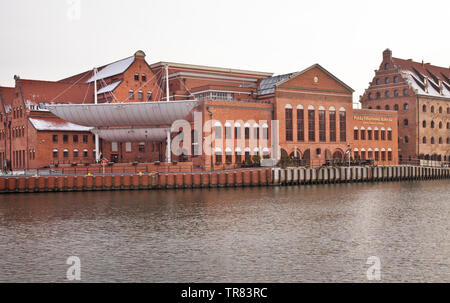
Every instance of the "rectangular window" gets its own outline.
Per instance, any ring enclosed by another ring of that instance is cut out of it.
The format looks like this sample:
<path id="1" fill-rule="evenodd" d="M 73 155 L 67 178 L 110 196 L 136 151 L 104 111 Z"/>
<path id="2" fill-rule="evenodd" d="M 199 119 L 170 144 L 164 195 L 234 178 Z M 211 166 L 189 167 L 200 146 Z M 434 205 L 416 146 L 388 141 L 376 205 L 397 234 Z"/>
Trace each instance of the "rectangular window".
<path id="1" fill-rule="evenodd" d="M 68 158 L 69 154 L 68 150 L 64 150 L 63 152 L 63 156 L 64 158 Z"/>
<path id="2" fill-rule="evenodd" d="M 360 136 L 361 140 L 365 140 L 365 130 L 362 129 L 361 131 L 361 135 Z"/>
<path id="3" fill-rule="evenodd" d="M 268 140 L 268 127 L 263 127 L 263 140 Z"/>
<path id="4" fill-rule="evenodd" d="M 112 142 L 111 145 L 111 151 L 114 152 L 118 152 L 118 143 L 116 142 Z"/>
<path id="5" fill-rule="evenodd" d="M 321 142 L 325 142 L 326 140 L 326 128 L 325 115 L 325 111 L 323 110 L 319 110 L 319 141 Z"/>
<path id="6" fill-rule="evenodd" d="M 361 159 L 364 160 L 366 159 L 366 152 L 365 151 L 361 151 Z"/>
<path id="7" fill-rule="evenodd" d="M 88 157 L 88 152 L 89 151 L 85 150 L 83 152 L 83 157 L 86 158 Z"/>
<path id="8" fill-rule="evenodd" d="M 58 158 L 58 151 L 54 150 L 53 153 L 53 158 L 56 158 L 54 159 Z"/>
<path id="9" fill-rule="evenodd" d="M 145 143 L 139 143 L 139 152 L 143 152 L 141 153 L 145 152 Z"/>
<path id="10" fill-rule="evenodd" d="M 146 74 L 142 74 L 142 81 L 145 82 L 146 82 L 147 78 L 146 79 Z"/>
<path id="11" fill-rule="evenodd" d="M 341 110 L 339 115 L 340 121 L 339 120 L 340 129 L 340 140 L 341 142 L 345 142 L 346 140 L 346 112 L 342 111 Z"/>
<path id="12" fill-rule="evenodd" d="M 227 152 L 226 155 L 226 162 L 227 164 L 231 164 L 232 162 L 232 154 Z"/>
<path id="13" fill-rule="evenodd" d="M 130 142 L 126 142 L 126 149 L 125 147 L 126 152 L 131 152 L 132 150 L 132 143 Z"/>
<path id="14" fill-rule="evenodd" d="M 258 140 L 260 136 L 259 131 L 259 127 L 255 127 L 254 130 L 254 139 L 257 140 Z"/>
<path id="15" fill-rule="evenodd" d="M 381 140 L 386 140 L 386 133 L 383 129 L 381 132 Z"/>
<path id="16" fill-rule="evenodd" d="M 354 159 L 360 159 L 359 152 L 358 151 L 354 151 Z"/>
<path id="17" fill-rule="evenodd" d="M 216 162 L 217 166 L 218 165 L 222 164 L 222 155 L 219 151 L 218 154 L 217 152 L 215 156 Z"/>
<path id="18" fill-rule="evenodd" d="M 225 135 L 226 139 L 232 139 L 232 134 L 231 127 L 225 127 Z"/>
<path id="19" fill-rule="evenodd" d="M 304 110 L 302 109 L 297 109 L 297 140 L 300 141 L 304 141 L 305 137 L 304 130 Z"/>
<path id="20" fill-rule="evenodd" d="M 151 101 L 152 97 L 152 91 L 148 91 L 147 94 L 147 101 Z"/>
<path id="21" fill-rule="evenodd" d="M 367 132 L 368 136 L 368 140 L 372 140 L 372 130 L 368 130 Z"/>
<path id="22" fill-rule="evenodd" d="M 388 161 L 392 161 L 392 151 L 388 151 Z"/>
<path id="23" fill-rule="evenodd" d="M 329 119 L 330 137 L 330 141 L 332 142 L 336 142 L 336 115 L 335 111 L 331 111 L 329 114 Z"/>
<path id="24" fill-rule="evenodd" d="M 134 98 L 134 94 L 133 90 L 130 90 L 129 93 L 129 97 L 127 97 L 131 100 L 135 99 Z"/>
<path id="25" fill-rule="evenodd" d="M 375 161 L 379 161 L 379 151 L 375 151 Z"/>
<path id="26" fill-rule="evenodd" d="M 392 131 L 388 130 L 388 140 L 391 141 L 392 141 Z"/>
<path id="27" fill-rule="evenodd" d="M 135 74 L 134 77 L 134 79 L 135 81 L 139 81 L 139 74 Z"/>
<path id="28" fill-rule="evenodd" d="M 358 140 L 358 135 L 359 133 L 357 129 L 355 129 L 354 132 L 354 140 Z"/>
<path id="29" fill-rule="evenodd" d="M 58 142 L 58 135 L 53 135 L 52 138 L 53 142 L 56 143 Z"/>
<path id="30" fill-rule="evenodd" d="M 68 142 L 68 135 L 63 135 L 63 142 L 66 143 Z"/>
<path id="31" fill-rule="evenodd" d="M 138 98 L 141 102 L 143 99 L 143 91 L 139 91 L 138 94 Z"/>
<path id="32" fill-rule="evenodd" d="M 74 158 L 78 158 L 79 152 L 78 150 L 74 150 L 73 152 L 73 156 Z"/>
<path id="33" fill-rule="evenodd" d="M 235 163 L 241 163 L 242 161 L 241 153 L 240 152 L 236 152 L 235 157 Z"/>
<path id="34" fill-rule="evenodd" d="M 286 141 L 293 141 L 293 128 L 292 113 L 292 109 L 290 108 L 286 108 L 285 110 L 286 136 Z"/>
<path id="35" fill-rule="evenodd" d="M 386 159 L 386 152 L 384 151 L 381 152 L 382 161 L 385 161 Z"/>
<path id="36" fill-rule="evenodd" d="M 245 127 L 245 139 L 250 139 L 250 128 L 249 127 Z"/>
<path id="37" fill-rule="evenodd" d="M 88 135 L 83 135 L 83 143 L 88 143 Z"/>
<path id="38" fill-rule="evenodd" d="M 379 131 L 378 130 L 374 130 L 374 140 L 379 140 Z"/>
<path id="39" fill-rule="evenodd" d="M 221 127 L 220 126 L 216 126 L 215 129 L 215 139 L 222 139 Z"/>
<path id="40" fill-rule="evenodd" d="M 314 142 L 315 140 L 315 110 L 308 110 L 308 139 L 310 142 Z"/>
<path id="41" fill-rule="evenodd" d="M 235 139 L 241 139 L 241 131 L 240 127 L 235 127 Z"/>
<path id="42" fill-rule="evenodd" d="M 368 151 L 368 159 L 373 159 L 373 152 L 372 151 Z"/>
<path id="43" fill-rule="evenodd" d="M 73 138 L 73 143 L 78 143 L 78 135 L 74 135 Z"/>

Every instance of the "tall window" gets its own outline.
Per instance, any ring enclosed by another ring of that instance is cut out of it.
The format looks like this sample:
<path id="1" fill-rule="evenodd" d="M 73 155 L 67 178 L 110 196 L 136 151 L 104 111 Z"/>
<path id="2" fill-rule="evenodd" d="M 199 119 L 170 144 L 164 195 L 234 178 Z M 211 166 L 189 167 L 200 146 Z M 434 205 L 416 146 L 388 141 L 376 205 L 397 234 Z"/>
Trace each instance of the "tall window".
<path id="1" fill-rule="evenodd" d="M 83 135 L 83 143 L 88 143 L 88 135 Z"/>
<path id="2" fill-rule="evenodd" d="M 368 140 L 372 140 L 372 131 L 370 128 L 367 132 L 368 136 Z"/>
<path id="3" fill-rule="evenodd" d="M 380 130 L 376 129 L 374 131 L 374 140 L 379 140 L 379 131 Z"/>
<path id="4" fill-rule="evenodd" d="M 300 141 L 304 141 L 304 110 L 302 109 L 297 109 L 297 140 Z"/>
<path id="5" fill-rule="evenodd" d="M 392 131 L 390 130 L 389 129 L 387 133 L 388 135 L 388 140 L 391 141 L 392 141 Z"/>
<path id="6" fill-rule="evenodd" d="M 73 141 L 74 143 L 78 143 L 78 135 L 73 135 Z"/>
<path id="7" fill-rule="evenodd" d="M 309 110 L 308 111 L 308 139 L 310 142 L 314 142 L 315 140 L 315 110 L 311 109 Z"/>
<path id="8" fill-rule="evenodd" d="M 386 140 L 386 131 L 385 130 L 381 130 L 381 140 Z"/>
<path id="9" fill-rule="evenodd" d="M 319 110 L 319 141 L 321 142 L 325 142 L 326 140 L 326 129 L 325 114 L 325 110 Z"/>
<path id="10" fill-rule="evenodd" d="M 293 139 L 293 132 L 292 113 L 292 108 L 286 108 L 285 110 L 285 114 L 286 132 L 286 141 L 292 141 Z"/>
<path id="11" fill-rule="evenodd" d="M 133 90 L 129 90 L 129 97 L 127 97 L 131 100 L 135 99 L 134 98 L 134 91 Z"/>
<path id="12" fill-rule="evenodd" d="M 142 81 L 144 81 L 144 83 L 147 79 L 145 72 L 143 75 L 142 73 Z"/>
<path id="13" fill-rule="evenodd" d="M 363 129 L 361 129 L 361 135 L 360 136 L 361 140 L 365 140 L 365 130 Z"/>
<path id="14" fill-rule="evenodd" d="M 221 130 L 222 130 L 221 126 L 215 126 L 215 139 L 222 139 L 222 134 Z"/>
<path id="15" fill-rule="evenodd" d="M 329 122 L 330 136 L 330 140 L 331 142 L 335 142 L 336 140 L 336 112 L 334 111 L 330 111 L 329 114 Z"/>
<path id="16" fill-rule="evenodd" d="M 138 98 L 141 102 L 143 99 L 143 92 L 144 91 L 140 90 L 138 92 Z"/>
<path id="17" fill-rule="evenodd" d="M 63 135 L 63 141 L 64 143 L 68 143 L 68 135 Z"/>
<path id="18" fill-rule="evenodd" d="M 232 133 L 231 128 L 230 126 L 226 126 L 225 129 L 225 138 L 227 139 L 231 139 L 232 137 Z"/>
<path id="19" fill-rule="evenodd" d="M 191 130 L 192 143 L 191 152 L 191 156 L 194 157 L 198 156 L 199 154 L 199 143 L 198 132 L 195 130 Z"/>
<path id="20" fill-rule="evenodd" d="M 53 142 L 56 143 L 58 142 L 58 135 L 53 135 L 52 138 L 53 138 Z"/>
<path id="21" fill-rule="evenodd" d="M 240 139 L 241 137 L 241 130 L 240 126 L 235 126 L 235 139 Z"/>
<path id="22" fill-rule="evenodd" d="M 245 139 L 248 139 L 246 140 L 250 139 L 250 127 L 246 126 L 244 130 L 245 134 Z"/>
<path id="23" fill-rule="evenodd" d="M 340 130 L 340 140 L 341 142 L 345 142 L 346 140 L 346 112 L 344 111 L 340 111 L 339 116 L 340 116 L 339 120 Z"/>
<path id="24" fill-rule="evenodd" d="M 358 140 L 358 136 L 359 132 L 358 129 L 354 129 L 354 140 Z"/>
<path id="25" fill-rule="evenodd" d="M 151 101 L 152 95 L 152 91 L 148 91 L 147 94 L 147 101 Z"/>

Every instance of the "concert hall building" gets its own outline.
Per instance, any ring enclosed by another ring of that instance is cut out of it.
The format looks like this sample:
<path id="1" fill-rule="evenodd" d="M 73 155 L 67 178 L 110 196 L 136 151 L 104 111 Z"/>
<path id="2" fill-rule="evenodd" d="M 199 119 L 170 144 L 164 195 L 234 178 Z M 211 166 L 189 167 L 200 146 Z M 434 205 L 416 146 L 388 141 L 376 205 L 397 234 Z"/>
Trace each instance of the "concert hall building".
<path id="1" fill-rule="evenodd" d="M 132 56 L 100 67 L 97 72 L 91 70 L 57 81 L 26 80 L 15 75 L 15 87 L 0 87 L 0 158 L 3 169 L 10 167 L 17 171 L 68 165 L 93 165 L 99 157 L 111 163 L 159 163 L 169 165 L 189 164 L 194 170 L 225 169 L 239 168 L 243 162 L 255 161 L 259 158 L 270 158 L 275 163 L 282 158 L 297 158 L 312 166 L 319 166 L 327 160 L 345 159 L 349 152 L 352 158 L 373 159 L 379 165 L 398 164 L 397 111 L 371 109 L 357 110 L 352 107 L 353 89 L 317 63 L 301 71 L 275 76 L 271 73 L 166 62 L 148 64 L 143 51 L 138 51 Z M 181 153 L 167 148 L 179 135 L 181 129 L 171 129 L 172 122 L 184 119 L 191 128 L 191 140 L 182 139 L 184 145 Z M 95 135 L 99 137 L 97 152 Z"/>

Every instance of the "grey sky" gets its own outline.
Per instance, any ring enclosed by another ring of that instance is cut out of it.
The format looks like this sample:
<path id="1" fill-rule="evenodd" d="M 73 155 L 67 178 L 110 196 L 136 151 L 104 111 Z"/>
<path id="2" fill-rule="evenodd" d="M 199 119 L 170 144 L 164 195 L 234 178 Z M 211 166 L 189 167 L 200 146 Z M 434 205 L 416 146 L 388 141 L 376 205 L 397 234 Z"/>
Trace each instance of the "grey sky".
<path id="1" fill-rule="evenodd" d="M 450 66 L 450 43 L 447 38 L 448 32 L 450 1 L 343 1 L 227 0 L 166 0 L 128 1 L 106 0 L 81 0 L 81 9 L 79 17 L 70 0 L 1 0 L 0 5 L 0 39 L 1 43 L 0 70 L 0 85 L 12 86 L 15 73 L 26 79 L 55 80 L 132 55 L 137 49 L 146 51 L 148 62 L 166 61 L 273 72 L 277 74 L 301 70 L 315 63 L 319 63 L 356 90 L 354 97 L 355 102 L 367 86 L 380 62 L 382 51 L 388 47 L 392 49 L 394 56 L 426 61 L 436 65 Z"/>

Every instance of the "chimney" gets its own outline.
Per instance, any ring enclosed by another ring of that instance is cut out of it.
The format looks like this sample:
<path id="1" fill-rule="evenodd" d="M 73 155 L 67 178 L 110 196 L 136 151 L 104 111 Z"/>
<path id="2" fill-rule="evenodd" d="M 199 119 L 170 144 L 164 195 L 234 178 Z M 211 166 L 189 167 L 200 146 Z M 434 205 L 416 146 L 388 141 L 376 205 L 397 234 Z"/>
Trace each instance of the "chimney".
<path id="1" fill-rule="evenodd" d="M 383 51 L 383 60 L 386 62 L 390 62 L 392 59 L 392 52 L 388 47 L 387 49 Z"/>
<path id="2" fill-rule="evenodd" d="M 138 50 L 134 55 L 136 59 L 145 59 L 146 55 L 142 50 Z"/>
<path id="3" fill-rule="evenodd" d="M 422 67 L 424 67 L 424 61 L 423 59 L 421 65 L 422 63 Z"/>

